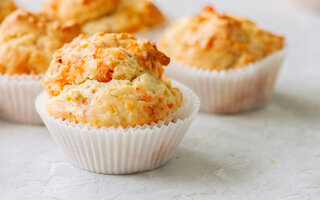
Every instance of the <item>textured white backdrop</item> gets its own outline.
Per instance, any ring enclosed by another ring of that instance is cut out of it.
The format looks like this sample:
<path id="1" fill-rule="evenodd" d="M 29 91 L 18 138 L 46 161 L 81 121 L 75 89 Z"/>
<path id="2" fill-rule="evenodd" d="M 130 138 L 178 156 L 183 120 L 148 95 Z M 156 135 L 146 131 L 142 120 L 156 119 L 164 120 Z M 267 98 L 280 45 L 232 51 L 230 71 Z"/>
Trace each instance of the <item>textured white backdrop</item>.
<path id="1" fill-rule="evenodd" d="M 12 124 L 0 121 L 0 199 L 67 199 L 71 200 L 98 199 L 179 199 L 260 200 L 299 200 L 320 199 L 320 33 L 320 14 L 310 11 L 291 0 L 158 0 L 157 2 L 171 19 L 182 15 L 199 11 L 202 6 L 210 2 L 219 10 L 248 17 L 267 29 L 286 35 L 290 51 L 279 78 L 274 97 L 268 106 L 264 109 L 234 116 L 218 116 L 203 114 L 198 116 L 185 137 L 173 159 L 163 168 L 143 174 L 124 176 L 112 176 L 95 174 L 79 170 L 67 163 L 64 156 L 54 143 L 45 127 L 36 127 Z M 19 0 L 20 4 L 35 11 L 39 6 L 39 0 Z"/>

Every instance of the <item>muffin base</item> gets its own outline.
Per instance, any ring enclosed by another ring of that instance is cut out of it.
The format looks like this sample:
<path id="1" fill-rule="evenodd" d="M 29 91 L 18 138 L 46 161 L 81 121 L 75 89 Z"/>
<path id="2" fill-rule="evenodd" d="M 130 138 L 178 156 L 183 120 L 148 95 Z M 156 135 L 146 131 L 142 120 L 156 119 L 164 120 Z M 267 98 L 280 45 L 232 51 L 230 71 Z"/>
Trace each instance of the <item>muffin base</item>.
<path id="1" fill-rule="evenodd" d="M 41 92 L 43 88 L 40 81 L 41 76 L 37 75 L 4 75 L 0 74 L 0 118 L 5 120 L 19 123 L 39 125 L 43 123 L 35 109 L 34 103 L 36 98 Z"/>
<path id="2" fill-rule="evenodd" d="M 200 106 L 200 100 L 193 91 L 179 83 L 173 81 L 173 86 L 178 87 L 182 92 L 184 96 L 184 100 L 182 106 L 171 121 L 165 120 L 149 125 L 130 127 L 125 129 L 121 127 L 117 128 L 112 127 L 108 128 L 105 127 L 101 128 L 93 127 L 87 124 L 85 125 L 60 119 L 56 119 L 48 114 L 45 103 L 47 96 L 45 92 L 41 93 L 36 101 L 36 106 L 37 110 L 50 132 L 55 141 L 64 152 L 73 164 L 78 168 L 97 173 L 116 174 L 129 174 L 147 171 L 157 168 L 163 165 L 168 161 L 180 142 L 191 123 L 197 114 Z"/>
<path id="3" fill-rule="evenodd" d="M 272 95 L 274 86 L 276 81 L 279 70 L 285 58 L 285 50 L 280 50 L 262 60 L 244 67 L 225 71 L 214 71 L 204 70 L 180 65 L 180 64 L 172 62 L 166 69 L 166 75 L 174 79 L 183 83 L 195 91 L 200 97 L 202 103 L 200 110 L 205 112 L 226 114 L 230 114 L 245 111 L 263 106 L 267 103 Z"/>

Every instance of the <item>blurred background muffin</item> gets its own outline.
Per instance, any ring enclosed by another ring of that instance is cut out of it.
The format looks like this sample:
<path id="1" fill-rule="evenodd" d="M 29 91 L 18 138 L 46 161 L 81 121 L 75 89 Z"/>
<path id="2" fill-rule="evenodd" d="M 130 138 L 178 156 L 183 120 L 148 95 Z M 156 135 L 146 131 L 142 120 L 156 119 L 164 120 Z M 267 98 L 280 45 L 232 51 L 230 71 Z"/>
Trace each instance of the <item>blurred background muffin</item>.
<path id="1" fill-rule="evenodd" d="M 53 53 L 65 43 L 70 41 L 80 33 L 80 28 L 76 23 L 70 22 L 63 24 L 42 14 L 37 14 L 19 9 L 7 17 L 0 26 L 0 73 L 5 74 L 38 74 L 45 73 L 51 61 Z"/>
<path id="2" fill-rule="evenodd" d="M 70 0 L 66 1 L 58 0 L 44 0 L 43 12 L 61 19 L 62 21 L 75 20 L 81 24 L 83 32 L 88 34 L 92 34 L 103 31 L 104 32 L 126 32 L 131 33 L 138 32 L 163 23 L 165 19 L 162 14 L 153 3 L 148 0 L 111 0 L 107 1 L 101 0 Z"/>
<path id="3" fill-rule="evenodd" d="M 70 41 L 80 33 L 80 28 L 76 23 L 70 22 L 63 24 L 43 14 L 38 14 L 19 9 L 8 16 L 6 18 L 0 26 L 0 113 L 0 117 L 15 122 L 31 124 L 40 124 L 42 123 L 34 107 L 34 102 L 36 97 L 43 89 L 40 80 L 42 76 L 46 71 L 52 59 L 53 53 L 65 43 Z"/>
<path id="4" fill-rule="evenodd" d="M 166 29 L 161 38 L 160 48 L 175 60 L 189 67 L 195 67 L 204 70 L 215 70 L 219 71 L 244 67 L 249 64 L 260 60 L 284 47 L 284 38 L 261 29 L 249 20 L 244 18 L 234 17 L 216 12 L 212 7 L 208 6 L 199 14 L 185 17 L 173 23 Z"/>
<path id="5" fill-rule="evenodd" d="M 71 43 L 66 45 L 55 53 L 53 60 L 43 81 L 45 89 L 50 96 L 47 102 L 47 108 L 49 113 L 56 118 L 60 118 L 73 122 L 85 124 L 89 123 L 91 126 L 106 127 L 134 127 L 137 125 L 149 124 L 163 120 L 180 107 L 182 102 L 182 95 L 179 89 L 170 87 L 170 82 L 162 79 L 163 67 L 169 64 L 170 59 L 157 49 L 156 45 L 145 39 L 137 39 L 130 35 L 126 34 L 111 34 L 99 33 L 89 37 L 82 35 L 77 38 Z"/>
<path id="6" fill-rule="evenodd" d="M 15 10 L 16 10 L 16 7 L 13 0 L 1 0 L 0 3 L 0 24 L 5 18 L 5 17 Z"/>
<path id="7" fill-rule="evenodd" d="M 184 83 L 196 91 L 202 100 L 201 111 L 217 113 L 234 113 L 259 107 L 264 105 L 269 99 L 272 93 L 277 74 L 283 60 L 284 56 L 283 50 L 284 46 L 284 37 L 271 33 L 260 28 L 248 19 L 222 14 L 215 11 L 213 7 L 207 6 L 201 13 L 185 17 L 172 23 L 164 32 L 160 39 L 159 47 L 168 55 L 173 59 L 174 63 L 168 67 L 167 74 L 172 78 Z"/>

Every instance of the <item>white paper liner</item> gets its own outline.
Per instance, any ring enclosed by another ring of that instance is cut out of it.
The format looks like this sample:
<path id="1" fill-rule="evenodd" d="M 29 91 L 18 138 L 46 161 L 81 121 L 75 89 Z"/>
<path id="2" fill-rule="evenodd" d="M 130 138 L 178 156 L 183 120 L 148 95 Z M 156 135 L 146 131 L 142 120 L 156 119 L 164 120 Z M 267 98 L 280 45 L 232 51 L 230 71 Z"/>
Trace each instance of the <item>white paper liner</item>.
<path id="1" fill-rule="evenodd" d="M 198 97 L 192 90 L 177 82 L 172 81 L 172 85 L 179 88 L 182 92 L 184 97 L 183 104 L 180 110 L 176 115 L 176 120 L 167 123 L 163 121 L 155 124 L 125 128 L 99 128 L 88 125 L 77 124 L 73 122 L 64 121 L 61 119 L 56 119 L 48 113 L 45 105 L 47 94 L 44 92 L 40 94 L 36 101 L 36 108 L 41 117 L 55 141 L 75 166 L 88 171 L 99 173 L 114 174 L 128 174 L 146 171 L 154 169 L 163 165 L 168 161 L 180 142 L 191 123 L 197 114 L 200 106 L 200 102 Z"/>
<path id="2" fill-rule="evenodd" d="M 165 72 L 166 75 L 171 78 L 181 82 L 195 91 L 199 96 L 201 100 L 201 111 L 215 113 L 235 113 L 260 107 L 266 104 L 272 95 L 274 86 L 277 78 L 278 72 L 285 58 L 286 50 L 281 50 L 269 56 L 262 60 L 244 67 L 225 71 L 212 71 L 183 66 L 173 61 L 167 68 Z"/>
<path id="3" fill-rule="evenodd" d="M 35 109 L 34 104 L 36 97 L 40 94 L 43 89 L 40 81 L 41 77 L 40 75 L 4 75 L 0 74 L 0 118 L 10 121 L 19 123 L 30 124 L 42 124 L 42 121 L 39 116 Z"/>

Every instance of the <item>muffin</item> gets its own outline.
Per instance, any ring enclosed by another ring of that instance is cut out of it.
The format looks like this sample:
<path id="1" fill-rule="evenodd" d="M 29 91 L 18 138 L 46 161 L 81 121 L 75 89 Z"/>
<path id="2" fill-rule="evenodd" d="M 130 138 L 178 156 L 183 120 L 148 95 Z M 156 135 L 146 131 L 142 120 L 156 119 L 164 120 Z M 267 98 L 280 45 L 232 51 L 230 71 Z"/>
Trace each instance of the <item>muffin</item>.
<path id="1" fill-rule="evenodd" d="M 1 0 L 0 3 L 0 23 L 4 20 L 6 16 L 10 14 L 12 12 L 16 10 L 16 7 L 13 0 Z"/>
<path id="2" fill-rule="evenodd" d="M 156 48 L 155 44 L 151 43 L 147 40 L 136 40 L 133 36 L 126 34 L 109 34 L 99 33 L 90 37 L 82 35 L 77 38 L 72 42 L 66 45 L 55 53 L 47 73 L 43 81 L 45 88 L 50 97 L 47 103 L 47 109 L 50 114 L 56 118 L 75 122 L 100 127 L 120 126 L 124 127 L 149 124 L 163 120 L 181 106 L 182 98 L 181 92 L 176 88 L 172 88 L 169 82 L 162 79 L 163 67 L 169 64 L 170 59 Z"/>
<path id="3" fill-rule="evenodd" d="M 61 0 L 45 0 L 43 6 L 43 10 L 47 15 L 56 17 L 63 21 L 67 21 L 74 20 L 81 24 L 87 23 L 89 21 L 95 20 L 111 13 L 114 12 L 120 0 L 67 0 L 69 1 Z"/>
<path id="4" fill-rule="evenodd" d="M 175 22 L 167 28 L 161 36 L 159 45 L 162 50 L 173 59 L 175 63 L 167 69 L 168 75 L 188 85 L 198 93 L 202 101 L 202 105 L 201 109 L 204 111 L 220 113 L 234 113 L 250 109 L 264 105 L 271 95 L 272 90 L 279 69 L 284 57 L 284 38 L 277 35 L 261 29 L 248 19 L 226 15 L 216 12 L 213 7 L 207 6 L 200 14 L 185 17 Z"/>
<path id="5" fill-rule="evenodd" d="M 45 73 L 51 61 L 53 53 L 65 43 L 71 41 L 76 36 L 80 34 L 80 28 L 75 23 L 71 22 L 63 24 L 42 14 L 36 14 L 22 10 L 17 10 L 6 18 L 0 26 L 0 73 L 13 75 L 14 74 L 38 74 Z"/>
<path id="6" fill-rule="evenodd" d="M 99 0 L 97 1 L 89 0 L 71 0 L 67 1 L 57 0 L 46 0 L 43 7 L 43 12 L 48 13 L 49 15 L 57 17 L 63 21 L 76 20 L 81 24 L 83 32 L 88 34 L 92 34 L 103 31 L 104 32 L 114 32 L 118 33 L 122 32 L 135 33 L 158 25 L 164 22 L 165 18 L 155 5 L 148 0 L 111 0 L 107 1 Z"/>
<path id="7" fill-rule="evenodd" d="M 17 10 L 7 17 L 0 26 L 0 102 L 1 100 L 0 113 L 1 117 L 7 119 L 18 122 L 37 124 L 41 122 L 34 108 L 34 101 L 36 97 L 42 89 L 40 81 L 41 77 L 46 71 L 52 58 L 53 53 L 65 43 L 70 41 L 81 32 L 77 24 L 70 22 L 63 24 L 42 14 L 37 14 L 22 10 Z"/>
<path id="8" fill-rule="evenodd" d="M 199 106 L 199 102 L 191 90 L 177 83 L 179 88 L 172 87 L 170 81 L 162 77 L 163 67 L 169 64 L 170 60 L 167 56 L 158 50 L 155 44 L 146 39 L 138 39 L 128 34 L 116 34 L 98 33 L 91 36 L 81 35 L 55 53 L 49 68 L 43 81 L 46 93 L 39 96 L 36 105 L 38 111 L 54 138 L 63 149 L 70 149 L 66 153 L 78 167 L 91 171 L 102 173 L 132 173 L 152 169 L 165 163 L 178 144 L 197 111 Z M 82 146 L 75 149 L 70 143 L 62 138 L 73 137 L 77 140 L 88 135 L 92 136 L 92 143 L 84 139 L 83 144 L 86 148 Z M 83 164 L 68 152 L 75 151 L 79 154 L 87 154 L 86 149 L 95 149 L 85 161 Z M 149 148 L 150 153 L 145 152 L 135 155 L 141 148 L 140 143 Z M 97 138 L 98 136 L 109 138 L 112 143 L 108 145 L 102 145 L 106 140 Z M 91 162 L 94 158 L 99 158 L 99 164 Z M 130 162 L 142 161 L 133 166 Z M 118 163 L 118 158 L 125 163 Z M 87 167 L 95 164 L 94 168 Z"/>

